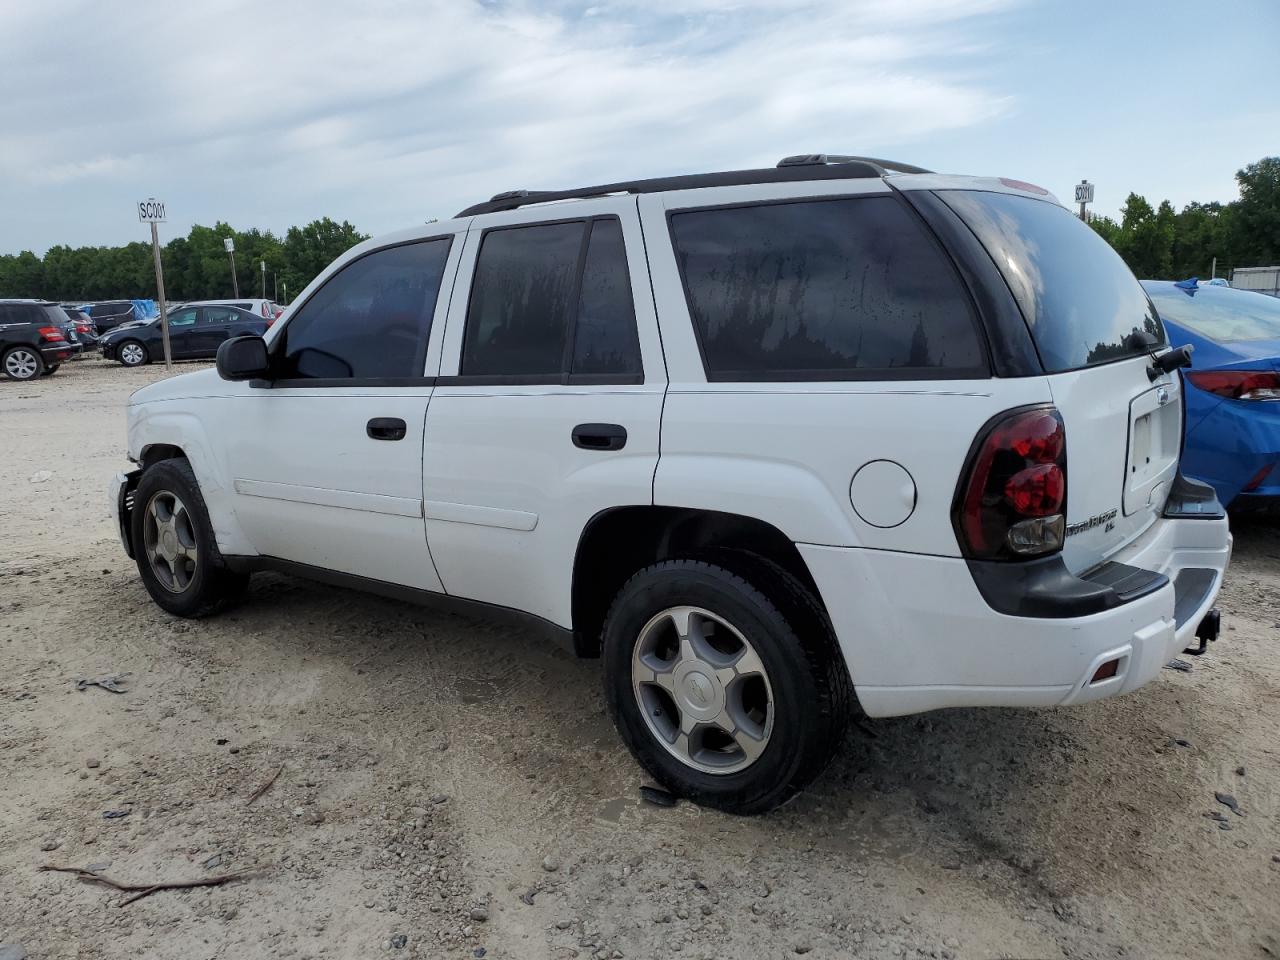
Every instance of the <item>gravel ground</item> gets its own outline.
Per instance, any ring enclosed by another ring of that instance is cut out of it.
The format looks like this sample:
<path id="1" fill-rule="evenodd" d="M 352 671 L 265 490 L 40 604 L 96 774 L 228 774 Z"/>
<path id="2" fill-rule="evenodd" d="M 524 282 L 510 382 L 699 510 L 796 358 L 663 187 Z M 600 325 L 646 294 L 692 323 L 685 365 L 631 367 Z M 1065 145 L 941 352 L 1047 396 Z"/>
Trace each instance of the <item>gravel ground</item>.
<path id="1" fill-rule="evenodd" d="M 208 622 L 176 621 L 150 603 L 106 513 L 106 479 L 124 464 L 124 402 L 132 388 L 165 373 L 84 359 L 35 384 L 0 383 L 0 803 L 0 944 L 19 945 L 33 958 L 464 957 L 558 958 L 719 957 L 1280 957 L 1280 524 L 1238 522 L 1235 561 L 1223 596 L 1224 636 L 1207 656 L 1126 698 L 1057 711 L 965 710 L 855 725 L 832 769 L 806 794 L 770 816 L 743 820 L 681 804 L 668 810 L 639 802 L 642 777 L 605 718 L 597 662 L 578 662 L 520 631 L 278 576 L 259 575 L 244 605 Z M 95 868 L 121 883 L 146 884 L 245 873 L 225 886 L 158 892 L 126 907 L 118 891 L 38 868 L 46 864 Z M 124 673 L 129 692 L 75 691 L 75 679 Z M 1239 816 L 1214 797 L 1234 796 Z"/>

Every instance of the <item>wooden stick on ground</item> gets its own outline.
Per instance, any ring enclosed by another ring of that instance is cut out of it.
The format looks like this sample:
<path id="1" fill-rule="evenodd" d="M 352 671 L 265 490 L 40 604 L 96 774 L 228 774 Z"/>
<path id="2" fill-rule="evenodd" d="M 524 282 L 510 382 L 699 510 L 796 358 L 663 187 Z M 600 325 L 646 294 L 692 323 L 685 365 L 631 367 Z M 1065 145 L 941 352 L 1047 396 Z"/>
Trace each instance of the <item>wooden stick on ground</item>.
<path id="1" fill-rule="evenodd" d="M 249 874 L 241 873 L 224 874 L 192 880 L 155 883 L 125 883 L 113 880 L 101 874 L 78 867 L 68 867 L 46 864 L 38 868 L 42 871 L 73 873 L 83 882 L 96 882 L 133 895 L 123 900 L 118 906 L 122 907 L 160 890 L 181 889 L 209 886 L 218 886 L 236 880 L 246 878 Z"/>
<path id="2" fill-rule="evenodd" d="M 285 766 L 282 763 L 274 774 L 251 795 L 246 802 L 246 806 L 250 805 L 271 787 L 282 772 Z"/>

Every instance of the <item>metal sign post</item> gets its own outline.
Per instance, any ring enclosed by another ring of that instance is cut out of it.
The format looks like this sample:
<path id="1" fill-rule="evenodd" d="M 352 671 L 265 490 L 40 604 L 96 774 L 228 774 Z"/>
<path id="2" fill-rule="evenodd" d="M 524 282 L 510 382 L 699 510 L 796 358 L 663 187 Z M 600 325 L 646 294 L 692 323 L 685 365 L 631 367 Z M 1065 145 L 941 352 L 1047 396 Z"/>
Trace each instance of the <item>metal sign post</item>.
<path id="1" fill-rule="evenodd" d="M 224 247 L 229 256 L 233 283 L 233 296 L 238 299 L 239 298 L 238 281 L 236 273 L 234 253 L 234 240 L 231 236 L 224 238 Z"/>
<path id="2" fill-rule="evenodd" d="M 1075 200 L 1080 206 L 1079 218 L 1087 223 L 1088 217 L 1086 209 L 1086 205 L 1094 201 L 1094 184 L 1089 183 L 1087 180 L 1083 180 L 1075 186 Z"/>
<path id="3" fill-rule="evenodd" d="M 261 298 L 265 300 L 266 282 L 266 268 L 265 259 L 260 260 L 261 272 L 261 284 L 262 282 Z"/>
<path id="4" fill-rule="evenodd" d="M 165 203 L 151 198 L 136 204 L 140 222 L 146 222 L 150 224 L 157 289 L 157 298 L 161 321 L 163 347 L 166 370 L 171 373 L 172 362 L 160 247 L 158 237 L 157 223 L 166 221 Z"/>

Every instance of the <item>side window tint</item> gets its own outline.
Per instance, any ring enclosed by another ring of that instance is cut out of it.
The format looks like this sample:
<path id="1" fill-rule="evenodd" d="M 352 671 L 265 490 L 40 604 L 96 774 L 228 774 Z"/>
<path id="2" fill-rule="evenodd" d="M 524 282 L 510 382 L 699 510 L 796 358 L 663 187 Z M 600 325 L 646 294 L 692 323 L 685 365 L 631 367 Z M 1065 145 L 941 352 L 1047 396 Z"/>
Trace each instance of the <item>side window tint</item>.
<path id="1" fill-rule="evenodd" d="M 204 318 L 203 322 L 209 324 L 224 324 L 237 319 L 241 316 L 233 309 L 225 307 L 206 307 L 204 310 Z"/>
<path id="2" fill-rule="evenodd" d="M 445 238 L 386 248 L 357 259 L 335 274 L 301 307 L 286 326 L 277 355 L 280 378 L 407 378 L 423 376 L 428 338 L 451 241 Z"/>
<path id="3" fill-rule="evenodd" d="M 177 311 L 169 315 L 168 322 L 170 328 L 195 325 L 198 309 L 192 308 Z"/>
<path id="4" fill-rule="evenodd" d="M 602 219 L 593 222 L 582 278 L 571 370 L 573 374 L 641 374 L 642 368 L 636 326 L 636 321 L 621 225 L 616 219 Z"/>
<path id="5" fill-rule="evenodd" d="M 478 256 L 467 317 L 460 373 L 467 375 L 547 376 L 549 381 L 559 377 L 562 369 L 565 341 L 573 312 L 577 270 L 585 222 L 496 229 L 485 234 Z"/>
<path id="6" fill-rule="evenodd" d="M 771 204 L 675 213 L 670 220 L 673 239 L 709 379 L 835 379 L 862 371 L 945 368 L 960 375 L 982 375 L 986 366 L 985 352 L 966 291 L 942 252 L 900 201 L 892 197 L 860 198 Z"/>

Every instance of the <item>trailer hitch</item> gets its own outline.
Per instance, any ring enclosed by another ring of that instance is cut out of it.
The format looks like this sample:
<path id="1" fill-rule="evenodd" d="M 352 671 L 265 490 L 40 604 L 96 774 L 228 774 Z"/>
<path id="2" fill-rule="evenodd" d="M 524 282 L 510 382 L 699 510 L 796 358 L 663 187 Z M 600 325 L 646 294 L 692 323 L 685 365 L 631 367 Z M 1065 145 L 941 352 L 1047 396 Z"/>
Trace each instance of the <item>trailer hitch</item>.
<path id="1" fill-rule="evenodd" d="M 1215 607 L 1206 613 L 1197 627 L 1195 636 L 1199 643 L 1198 647 L 1186 647 L 1182 653 L 1199 657 L 1205 653 L 1209 642 L 1215 642 L 1218 638 L 1220 630 L 1220 611 Z"/>

